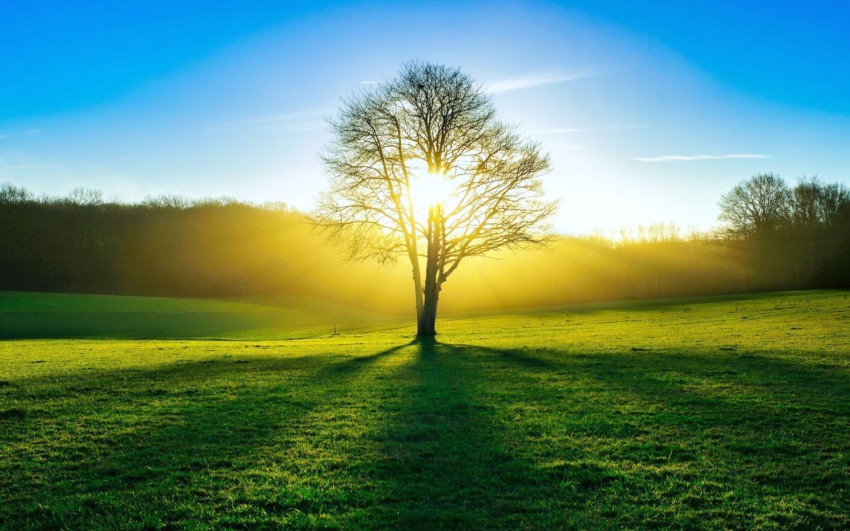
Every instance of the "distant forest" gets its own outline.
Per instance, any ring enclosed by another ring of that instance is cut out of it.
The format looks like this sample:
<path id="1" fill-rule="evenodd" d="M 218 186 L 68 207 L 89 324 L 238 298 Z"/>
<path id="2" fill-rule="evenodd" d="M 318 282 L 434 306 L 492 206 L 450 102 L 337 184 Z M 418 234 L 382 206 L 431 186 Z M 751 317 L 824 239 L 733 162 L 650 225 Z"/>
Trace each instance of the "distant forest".
<path id="1" fill-rule="evenodd" d="M 7 290 L 197 297 L 259 297 L 285 294 L 318 296 L 341 303 L 396 313 L 412 310 L 408 273 L 403 267 L 351 262 L 313 230 L 307 215 L 280 204 L 252 205 L 229 199 L 190 200 L 172 196 L 153 197 L 135 205 L 106 201 L 98 191 L 78 189 L 65 198 L 35 197 L 26 190 L 8 183 L 0 185 L 0 289 Z M 444 309 L 449 311 L 559 304 L 601 300 L 679 296 L 772 290 L 850 287 L 850 194 L 844 186 L 807 179 L 790 188 L 774 174 L 762 174 L 745 181 L 720 198 L 722 230 L 682 237 L 674 225 L 641 228 L 637 237 L 614 242 L 600 237 L 557 237 L 548 249 L 496 256 L 499 260 L 477 259 L 446 284 Z"/>

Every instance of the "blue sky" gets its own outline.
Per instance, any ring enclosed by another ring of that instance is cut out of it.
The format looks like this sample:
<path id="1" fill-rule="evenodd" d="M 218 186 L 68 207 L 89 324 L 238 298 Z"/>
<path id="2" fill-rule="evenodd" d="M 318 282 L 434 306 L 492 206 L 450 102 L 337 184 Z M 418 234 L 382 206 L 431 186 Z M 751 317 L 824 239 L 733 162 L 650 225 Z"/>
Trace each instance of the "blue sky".
<path id="1" fill-rule="evenodd" d="M 39 193 L 62 195 L 79 186 L 101 189 L 106 196 L 128 201 L 165 193 L 199 197 L 224 195 L 257 202 L 282 201 L 307 210 L 325 181 L 316 154 L 329 139 L 324 123 L 345 96 L 395 74 L 402 62 L 418 58 L 459 67 L 490 88 L 499 114 L 539 141 L 552 156 L 553 170 L 546 178 L 547 192 L 563 202 L 554 226 L 561 232 L 582 233 L 661 222 L 705 228 L 715 223 L 719 195 L 741 180 L 761 171 L 775 171 L 792 183 L 805 174 L 850 184 L 850 2 L 626 1 L 524 2 L 261 2 L 48 2 L 4 0 L 0 12 L 0 178 Z"/>

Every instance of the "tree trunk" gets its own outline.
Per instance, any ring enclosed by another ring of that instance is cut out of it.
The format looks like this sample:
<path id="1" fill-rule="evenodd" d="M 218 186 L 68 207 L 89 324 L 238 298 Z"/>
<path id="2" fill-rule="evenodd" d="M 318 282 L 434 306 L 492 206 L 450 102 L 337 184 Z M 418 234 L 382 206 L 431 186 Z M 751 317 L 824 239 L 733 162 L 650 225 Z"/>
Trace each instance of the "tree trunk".
<path id="1" fill-rule="evenodd" d="M 436 322 L 437 305 L 439 293 L 435 286 L 431 286 L 429 290 L 426 286 L 423 309 L 422 313 L 418 321 L 417 332 L 417 336 L 422 337 L 431 337 L 437 334 L 435 326 Z"/>
<path id="2" fill-rule="evenodd" d="M 426 264 L 424 288 L 424 299 L 422 309 L 417 316 L 417 337 L 432 337 L 436 335 L 436 323 L 437 307 L 443 279 L 441 260 L 442 245 L 444 241 L 442 213 L 442 207 L 438 205 L 429 209 Z"/>
<path id="3" fill-rule="evenodd" d="M 421 322 L 423 314 L 423 309 L 424 305 L 423 300 L 423 290 L 421 274 L 418 262 L 418 257 L 414 252 L 411 256 L 413 279 L 415 298 L 415 304 L 417 323 Z"/>

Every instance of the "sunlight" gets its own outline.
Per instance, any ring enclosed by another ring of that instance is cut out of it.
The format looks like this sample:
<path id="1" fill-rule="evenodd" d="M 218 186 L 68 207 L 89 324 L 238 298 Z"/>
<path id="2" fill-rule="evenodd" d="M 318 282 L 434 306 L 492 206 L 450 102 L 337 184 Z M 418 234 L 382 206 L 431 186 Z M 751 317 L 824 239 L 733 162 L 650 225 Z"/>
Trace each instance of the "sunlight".
<path id="1" fill-rule="evenodd" d="M 414 217 L 421 222 L 427 219 L 429 207 L 441 204 L 445 208 L 452 199 L 452 194 L 454 190 L 454 185 L 444 175 L 429 173 L 424 166 L 420 168 L 416 165 L 411 165 L 410 191 L 414 207 Z"/>

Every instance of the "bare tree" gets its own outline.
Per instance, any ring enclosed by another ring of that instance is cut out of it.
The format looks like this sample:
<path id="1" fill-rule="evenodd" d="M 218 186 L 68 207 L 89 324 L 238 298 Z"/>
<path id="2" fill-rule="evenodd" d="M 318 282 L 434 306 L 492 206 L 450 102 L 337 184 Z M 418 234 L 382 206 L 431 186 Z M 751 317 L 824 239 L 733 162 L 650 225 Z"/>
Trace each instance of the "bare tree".
<path id="1" fill-rule="evenodd" d="M 149 208 L 155 208 L 181 210 L 189 208 L 192 204 L 190 200 L 184 197 L 177 195 L 168 195 L 152 196 L 148 195 L 141 203 L 142 206 Z"/>
<path id="2" fill-rule="evenodd" d="M 806 229 L 817 229 L 828 228 L 835 224 L 839 218 L 842 205 L 850 204 L 850 190 L 838 183 L 825 184 L 816 177 L 802 178 L 792 191 L 792 198 L 791 205 L 793 222 L 796 227 Z"/>
<path id="3" fill-rule="evenodd" d="M 731 234 L 740 237 L 748 238 L 765 236 L 774 233 L 789 221 L 791 213 L 791 194 L 785 183 L 779 176 L 772 173 L 756 174 L 748 180 L 738 184 L 729 192 L 723 195 L 719 203 L 721 210 L 719 219 L 727 223 Z"/>
<path id="4" fill-rule="evenodd" d="M 29 191 L 22 187 L 18 187 L 8 182 L 4 182 L 0 187 L 0 204 L 21 204 L 33 200 L 32 194 Z"/>
<path id="5" fill-rule="evenodd" d="M 329 188 L 321 197 L 315 212 L 316 221 L 335 240 L 347 244 L 353 258 L 374 258 L 383 261 L 406 257 L 412 266 L 418 337 L 434 336 L 437 307 L 442 286 L 464 259 L 502 249 L 541 244 L 546 240 L 546 219 L 555 211 L 556 203 L 544 201 L 540 176 L 549 169 L 549 159 L 535 143 L 523 140 L 508 126 L 496 119 L 495 108 L 483 88 L 458 69 L 422 62 L 406 63 L 397 77 L 345 100 L 331 126 L 334 138 L 322 157 L 331 182 Z M 429 185 L 445 184 L 445 197 L 432 197 L 423 205 Z"/>
<path id="6" fill-rule="evenodd" d="M 93 206 L 100 206 L 104 204 L 103 193 L 99 190 L 88 188 L 77 187 L 68 194 L 67 201 L 75 205 L 92 207 Z"/>

